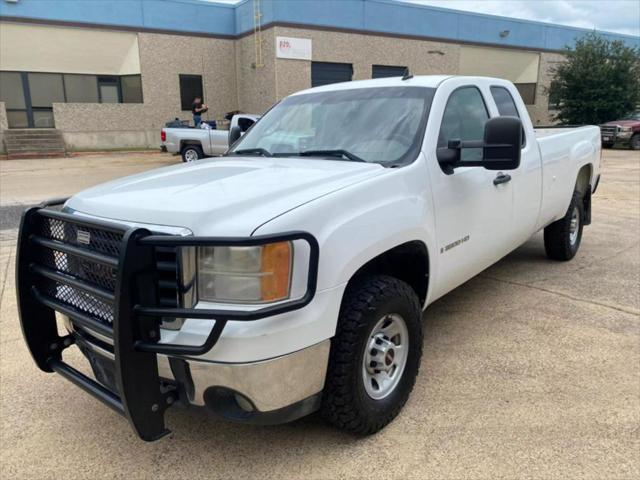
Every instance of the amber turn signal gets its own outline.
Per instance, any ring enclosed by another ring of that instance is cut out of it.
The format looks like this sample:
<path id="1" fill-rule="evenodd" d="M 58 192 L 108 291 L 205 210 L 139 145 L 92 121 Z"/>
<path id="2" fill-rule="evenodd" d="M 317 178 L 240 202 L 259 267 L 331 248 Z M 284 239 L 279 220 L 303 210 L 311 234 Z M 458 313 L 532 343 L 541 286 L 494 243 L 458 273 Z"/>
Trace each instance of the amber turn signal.
<path id="1" fill-rule="evenodd" d="M 291 279 L 292 247 L 290 242 L 279 242 L 265 245 L 262 250 L 261 275 L 261 284 L 262 302 L 276 301 L 288 298 L 289 294 Z"/>

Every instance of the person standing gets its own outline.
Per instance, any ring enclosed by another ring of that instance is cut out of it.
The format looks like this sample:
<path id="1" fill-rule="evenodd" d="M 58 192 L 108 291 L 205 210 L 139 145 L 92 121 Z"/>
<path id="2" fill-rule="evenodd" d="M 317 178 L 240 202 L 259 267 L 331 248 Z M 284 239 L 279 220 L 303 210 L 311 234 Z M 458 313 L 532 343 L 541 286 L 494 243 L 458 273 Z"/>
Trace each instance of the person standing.
<path id="1" fill-rule="evenodd" d="M 201 124 L 202 120 L 202 114 L 208 111 L 208 106 L 202 103 L 202 97 L 196 97 L 193 102 L 192 107 L 192 112 L 193 116 L 194 124 L 196 128 Z"/>

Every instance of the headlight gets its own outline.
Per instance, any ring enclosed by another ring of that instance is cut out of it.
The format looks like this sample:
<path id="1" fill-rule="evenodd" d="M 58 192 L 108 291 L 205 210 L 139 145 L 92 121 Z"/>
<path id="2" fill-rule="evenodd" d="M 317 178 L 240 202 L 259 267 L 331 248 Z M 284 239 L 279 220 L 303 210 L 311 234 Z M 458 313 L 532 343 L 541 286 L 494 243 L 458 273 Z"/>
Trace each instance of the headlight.
<path id="1" fill-rule="evenodd" d="M 273 302 L 289 298 L 291 281 L 293 248 L 291 242 L 278 242 L 260 246 L 248 247 L 230 246 L 198 247 L 197 254 L 198 298 L 205 301 L 235 303 L 260 303 Z"/>
<path id="2" fill-rule="evenodd" d="M 630 132 L 632 131 L 632 127 L 625 126 L 621 126 L 623 127 L 620 127 L 620 132 Z"/>

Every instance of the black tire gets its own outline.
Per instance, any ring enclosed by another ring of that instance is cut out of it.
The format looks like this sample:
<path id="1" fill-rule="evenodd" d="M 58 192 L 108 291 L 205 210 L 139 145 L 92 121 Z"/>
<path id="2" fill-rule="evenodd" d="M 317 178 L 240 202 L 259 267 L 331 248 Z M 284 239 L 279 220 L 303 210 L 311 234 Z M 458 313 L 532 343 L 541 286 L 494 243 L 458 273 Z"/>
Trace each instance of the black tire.
<path id="1" fill-rule="evenodd" d="M 630 146 L 632 150 L 640 150 L 640 133 L 636 133 L 631 137 L 630 142 Z"/>
<path id="2" fill-rule="evenodd" d="M 360 279 L 348 288 L 342 303 L 336 334 L 331 343 L 331 350 L 321 409 L 321 415 L 328 421 L 339 428 L 355 434 L 366 435 L 379 431 L 396 417 L 406 402 L 413 388 L 420 364 L 423 338 L 421 320 L 421 308 L 417 295 L 409 285 L 393 277 L 377 275 Z M 387 396 L 378 400 L 373 399 L 366 391 L 364 383 L 363 366 L 365 351 L 369 352 L 368 344 L 373 338 L 373 329 L 383 317 L 395 313 L 403 318 L 408 331 L 408 352 L 405 366 L 397 383 Z"/>
<path id="3" fill-rule="evenodd" d="M 580 246 L 583 228 L 584 214 L 584 210 L 583 195 L 577 189 L 573 194 L 572 199 L 566 214 L 563 218 L 547 226 L 544 230 L 544 243 L 547 256 L 551 259 L 561 261 L 567 261 L 572 259 L 577 252 Z M 572 236 L 572 219 L 576 209 L 578 222 L 577 229 L 577 236 Z"/>
<path id="4" fill-rule="evenodd" d="M 187 145 L 183 147 L 181 152 L 182 162 L 188 163 L 194 161 L 199 160 L 205 157 L 202 148 L 198 145 Z"/>
<path id="5" fill-rule="evenodd" d="M 602 147 L 605 149 L 609 149 L 613 148 L 614 144 L 615 143 L 602 143 Z"/>

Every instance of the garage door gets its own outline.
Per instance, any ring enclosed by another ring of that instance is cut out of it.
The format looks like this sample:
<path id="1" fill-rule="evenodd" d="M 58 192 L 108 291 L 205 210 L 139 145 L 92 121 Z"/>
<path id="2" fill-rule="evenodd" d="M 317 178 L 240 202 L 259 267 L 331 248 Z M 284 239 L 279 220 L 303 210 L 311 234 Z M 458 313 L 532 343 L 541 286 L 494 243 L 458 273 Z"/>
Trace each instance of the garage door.
<path id="1" fill-rule="evenodd" d="M 407 69 L 405 66 L 400 66 L 372 65 L 372 79 L 381 78 L 385 78 L 392 77 L 403 76 Z"/>
<path id="2" fill-rule="evenodd" d="M 343 82 L 352 80 L 353 69 L 352 64 L 342 63 L 320 62 L 312 62 L 311 69 L 311 79 L 312 87 L 320 86 L 335 83 Z"/>

